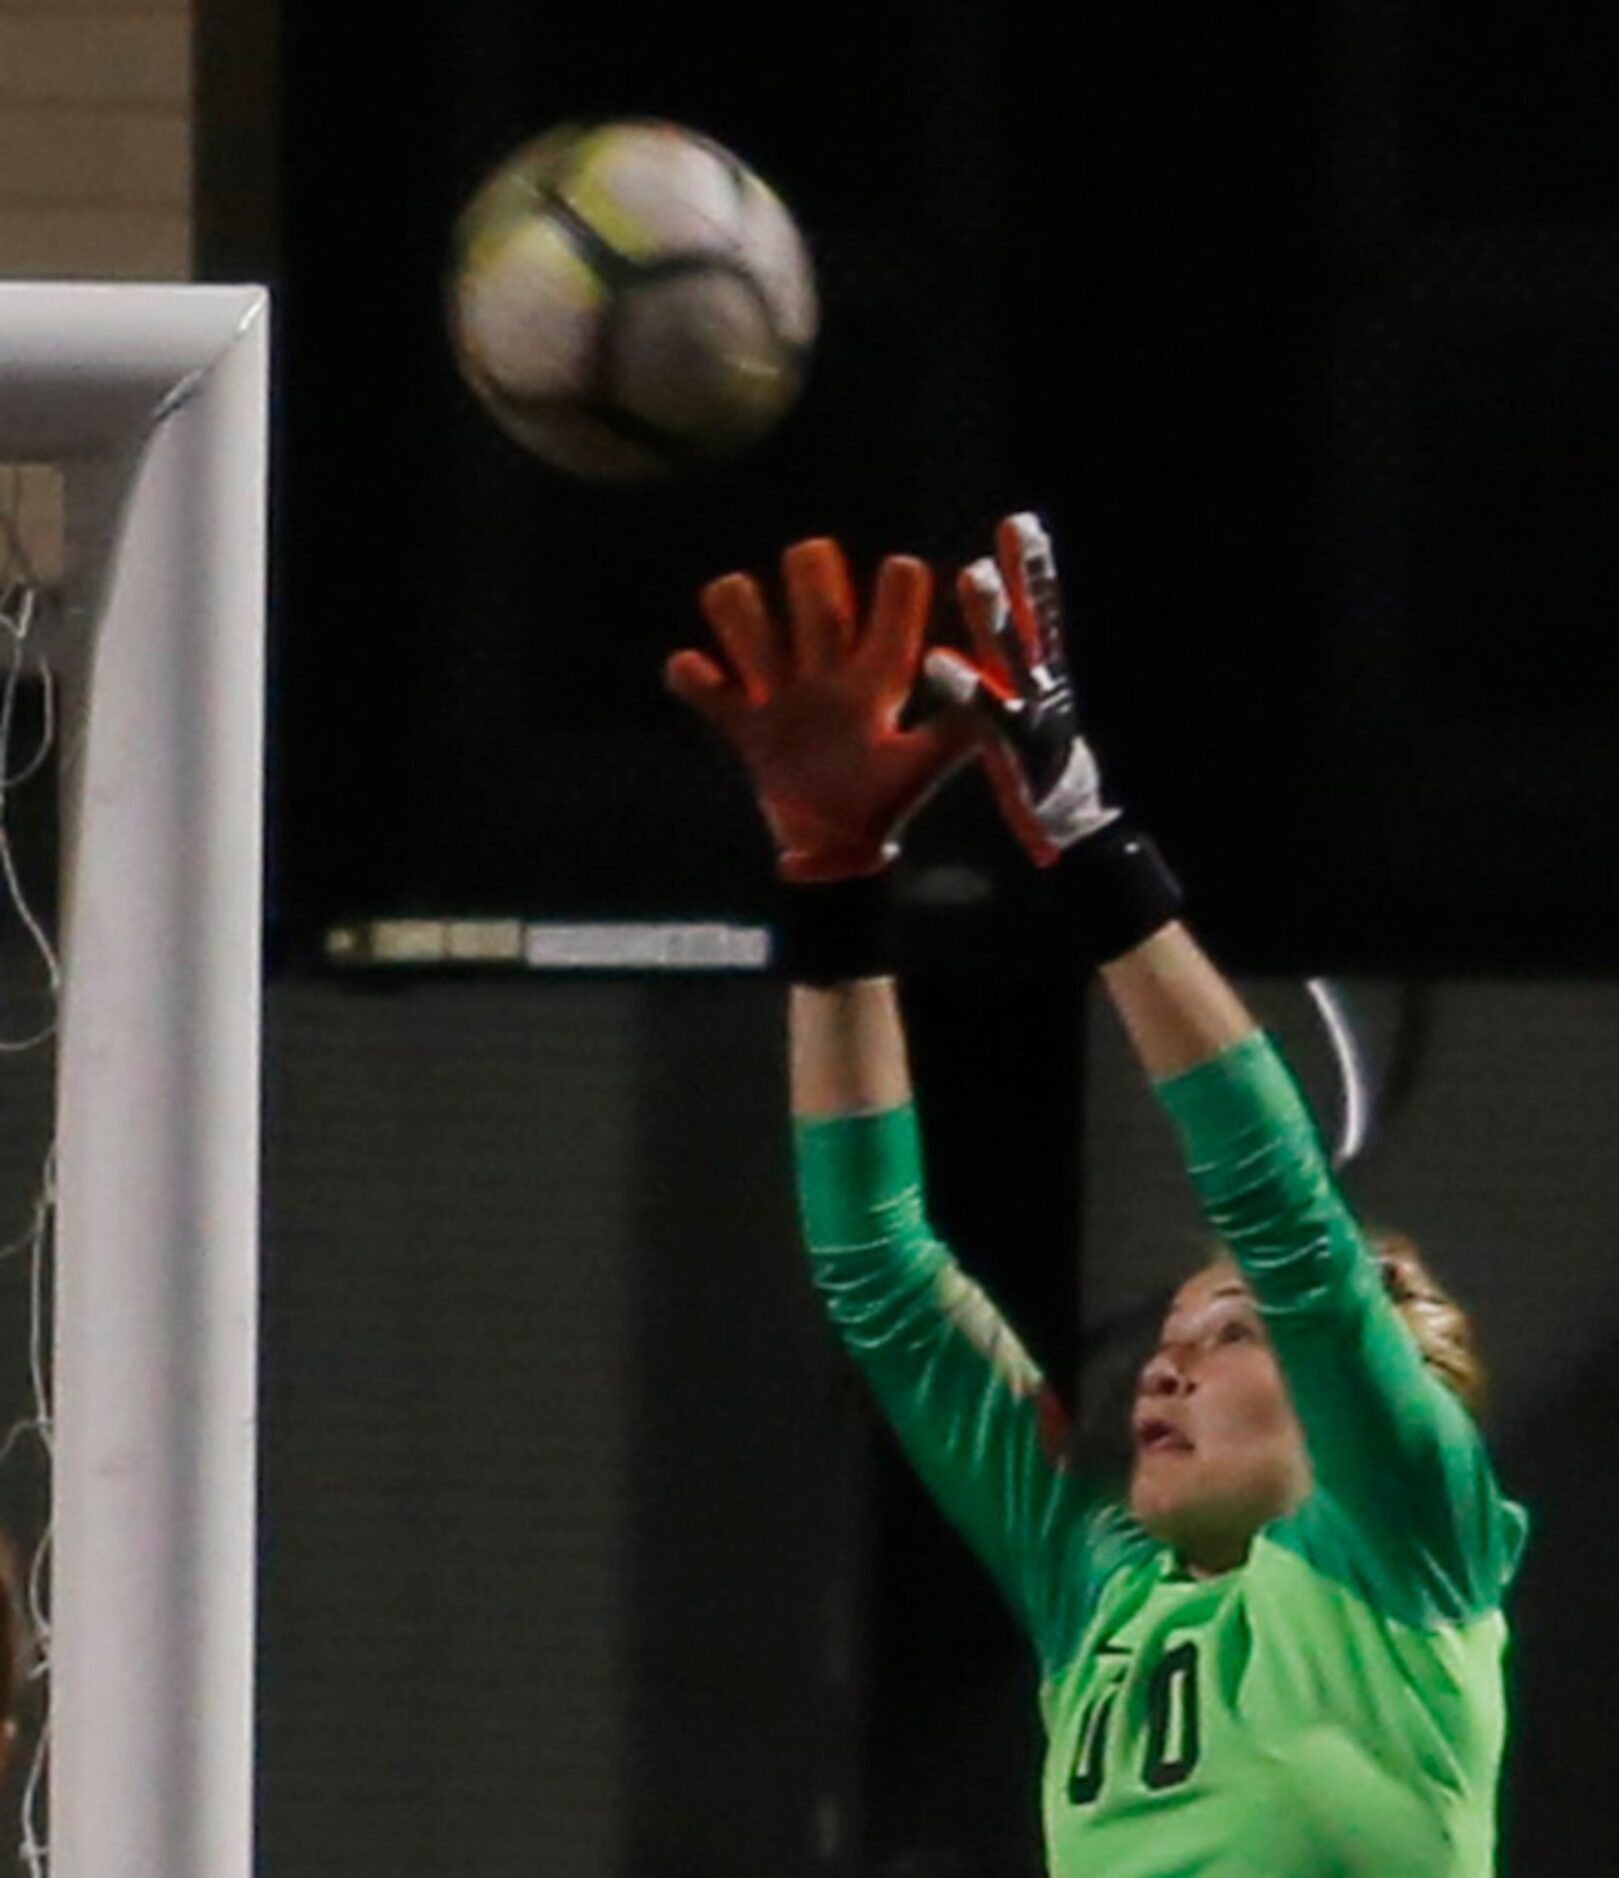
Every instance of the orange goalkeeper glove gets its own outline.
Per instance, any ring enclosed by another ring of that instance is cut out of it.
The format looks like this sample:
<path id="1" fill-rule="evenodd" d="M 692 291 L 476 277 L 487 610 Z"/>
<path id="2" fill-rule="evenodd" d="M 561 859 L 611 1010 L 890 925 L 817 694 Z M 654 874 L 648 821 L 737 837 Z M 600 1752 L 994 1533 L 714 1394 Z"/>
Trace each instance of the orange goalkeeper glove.
<path id="1" fill-rule="evenodd" d="M 787 623 L 774 619 L 757 580 L 745 573 L 730 573 L 702 589 L 700 605 L 730 666 L 728 671 L 702 650 L 679 650 L 664 665 L 665 682 L 676 696 L 702 714 L 740 754 L 776 843 L 779 874 L 790 883 L 826 883 L 875 874 L 896 856 L 901 828 L 972 747 L 973 731 L 965 714 L 947 711 L 909 730 L 898 725 L 917 675 L 932 592 L 932 575 L 924 563 L 906 556 L 888 556 L 879 569 L 868 617 L 862 628 L 846 560 L 836 541 L 820 538 L 797 542 L 782 557 Z"/>

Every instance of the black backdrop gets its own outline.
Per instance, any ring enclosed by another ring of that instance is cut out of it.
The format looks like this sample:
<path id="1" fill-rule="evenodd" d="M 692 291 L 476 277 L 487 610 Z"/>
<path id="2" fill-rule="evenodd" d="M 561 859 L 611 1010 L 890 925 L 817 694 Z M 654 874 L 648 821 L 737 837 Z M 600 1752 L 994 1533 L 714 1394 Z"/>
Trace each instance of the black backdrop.
<path id="1" fill-rule="evenodd" d="M 1609 132 L 1619 25 L 1593 0 L 1540 10 L 1496 0 L 1358 0 L 1165 13 L 1111 0 L 1060 21 L 1022 0 L 843 0 L 741 31 L 672 8 L 534 9 L 503 0 L 199 1 L 199 274 L 275 283 L 279 342 L 271 904 L 278 962 L 313 967 L 323 927 L 355 911 L 639 917 L 760 911 L 766 854 L 738 778 L 658 689 L 657 665 L 695 632 L 694 587 L 729 566 L 765 567 L 797 535 L 836 531 L 862 563 L 893 547 L 958 564 L 1013 505 L 1046 510 L 1065 561 L 1089 716 L 1110 775 L 1177 860 L 1218 953 L 1236 969 L 1611 970 L 1619 660 L 1615 652 L 1619 165 Z M 685 118 L 753 160 L 797 209 L 819 263 L 826 328 L 805 402 L 776 438 L 734 470 L 650 493 L 581 489 L 527 460 L 483 419 L 457 384 L 441 331 L 440 273 L 449 218 L 491 162 L 548 121 L 597 110 Z M 1072 1179 L 1047 1179 L 1007 1206 L 983 1181 L 986 1077 L 1001 1069 L 992 1125 L 1002 1140 L 1076 1140 L 1074 1026 L 1021 1078 L 1016 1038 L 1074 988 L 1038 942 L 1040 901 L 972 788 L 957 783 L 915 836 L 917 862 L 972 856 L 993 882 L 980 909 L 917 913 L 911 996 L 942 1221 L 1064 1370 L 1074 1342 L 1064 1278 L 1013 1250 L 1073 1239 Z M 985 1601 L 979 1640 L 958 1633 L 970 1566 L 929 1559 L 931 1594 L 900 1594 L 923 1515 L 896 1470 L 882 1497 L 889 1671 L 877 1680 L 875 1847 L 916 1845 L 939 1791 L 912 1763 L 950 1745 L 948 1639 L 960 1717 L 1028 1714 L 998 1683 L 1006 1639 Z M 1020 1764 L 975 1730 L 981 1793 Z M 1005 984 L 964 1013 L 958 981 L 994 966 Z M 920 1674 L 933 1732 L 892 1712 Z M 932 1842 L 971 1842 L 973 1796 Z"/>
<path id="2" fill-rule="evenodd" d="M 981 549 L 997 512 L 1034 504 L 1052 516 L 1069 575 L 1092 726 L 1117 783 L 1155 825 L 1196 888 L 1206 928 L 1243 963 L 1600 967 L 1611 953 L 1612 895 L 1591 854 L 1615 815 L 1614 499 L 1619 427 L 1611 338 L 1619 294 L 1619 179 L 1605 129 L 1619 28 L 1590 0 L 1545 11 L 1443 0 L 1357 0 L 1160 20 L 1120 3 L 1089 8 L 1058 35 L 1032 5 L 882 0 L 730 33 L 649 6 L 602 17 L 493 0 L 325 8 L 300 0 L 204 0 L 200 34 L 199 265 L 204 277 L 267 275 L 280 293 L 275 929 L 292 957 L 337 913 L 439 909 L 627 915 L 756 907 L 762 844 L 733 775 L 658 690 L 658 663 L 694 632 L 693 589 L 728 566 L 767 567 L 790 538 L 835 530 L 862 561 L 903 546 L 951 566 Z M 696 122 L 752 159 L 795 205 L 817 254 L 827 322 L 807 399 L 779 436 L 731 471 L 649 494 L 581 489 L 526 459 L 482 418 L 456 381 L 441 330 L 440 279 L 448 219 L 489 165 L 540 125 L 590 111 L 652 111 Z M 922 840 L 947 851 L 980 830 L 962 789 Z M 1018 916 L 1021 879 L 1000 851 L 989 918 Z"/>
<path id="3" fill-rule="evenodd" d="M 280 359 L 274 911 L 294 954 L 338 912 L 419 910 L 636 915 L 756 906 L 763 850 L 730 768 L 662 696 L 657 666 L 695 631 L 694 588 L 729 566 L 769 567 L 789 539 L 836 531 L 862 564 L 895 547 L 934 556 L 944 575 L 984 547 L 997 514 L 1031 504 L 1050 513 L 1068 562 L 1095 727 L 1116 776 L 1157 822 L 1232 932 L 1274 946 L 1294 872 L 1278 835 L 1300 820 L 1292 790 L 1321 663 L 1308 506 L 1324 444 L 1314 346 L 1321 293 L 1321 162 L 1308 146 L 1319 64 L 1302 19 L 1184 20 L 1163 46 L 1124 7 L 1097 8 L 1054 45 L 1035 8 L 967 3 L 838 5 L 749 39 L 646 7 L 613 20 L 495 1 L 333 9 L 286 0 L 278 102 L 253 132 L 275 140 L 276 221 L 241 188 L 242 151 L 216 132 L 223 205 L 200 203 L 204 273 L 270 272 L 278 286 Z M 457 383 L 442 333 L 441 276 L 448 219 L 485 170 L 521 137 L 564 114 L 649 110 L 698 123 L 755 161 L 800 214 L 819 263 L 826 327 L 806 399 L 779 436 L 733 470 L 654 493 L 580 489 L 529 460 L 494 431 Z M 202 103 L 241 112 L 240 37 L 205 22 Z M 924 840 L 946 851 L 978 823 L 962 789 Z M 1273 876 L 1265 918 L 1248 917 L 1245 880 L 1257 848 Z M 1003 907 L 1016 912 L 1018 874 L 991 836 Z"/>

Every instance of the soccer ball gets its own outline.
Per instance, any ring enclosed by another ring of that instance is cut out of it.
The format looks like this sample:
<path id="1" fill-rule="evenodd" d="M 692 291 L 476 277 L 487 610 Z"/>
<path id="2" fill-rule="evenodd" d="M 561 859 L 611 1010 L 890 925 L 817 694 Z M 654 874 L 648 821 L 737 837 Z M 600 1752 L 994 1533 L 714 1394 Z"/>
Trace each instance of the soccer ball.
<path id="1" fill-rule="evenodd" d="M 456 223 L 449 283 L 449 324 L 460 373 L 504 431 L 547 462 L 582 477 L 609 481 L 649 478 L 731 457 L 769 431 L 797 396 L 817 327 L 813 270 L 804 241 L 783 202 L 731 151 L 689 128 L 653 119 L 562 126 L 514 151 L 476 191 Z"/>

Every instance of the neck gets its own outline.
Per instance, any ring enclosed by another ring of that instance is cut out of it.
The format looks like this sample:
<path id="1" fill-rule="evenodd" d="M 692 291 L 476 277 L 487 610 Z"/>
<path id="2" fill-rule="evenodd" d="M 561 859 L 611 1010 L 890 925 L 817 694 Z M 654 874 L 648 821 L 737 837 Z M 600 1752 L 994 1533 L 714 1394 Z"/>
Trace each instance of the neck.
<path id="1" fill-rule="evenodd" d="M 1196 1558 L 1184 1550 L 1177 1550 L 1175 1556 L 1180 1567 L 1193 1578 L 1203 1580 L 1219 1577 L 1245 1564 L 1250 1544 L 1245 1540 L 1226 1547 L 1200 1547 Z"/>

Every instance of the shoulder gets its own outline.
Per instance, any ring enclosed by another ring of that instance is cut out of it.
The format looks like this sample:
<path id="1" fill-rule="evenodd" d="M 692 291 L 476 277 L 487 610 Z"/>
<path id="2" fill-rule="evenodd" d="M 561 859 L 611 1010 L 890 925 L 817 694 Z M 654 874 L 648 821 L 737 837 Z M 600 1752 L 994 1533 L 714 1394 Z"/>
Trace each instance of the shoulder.
<path id="1" fill-rule="evenodd" d="M 1116 1622 L 1122 1606 L 1130 1603 L 1157 1582 L 1166 1548 L 1143 1528 L 1120 1499 L 1109 1498 L 1095 1502 L 1075 1533 L 1075 1554 L 1061 1574 L 1065 1595 L 1052 1632 L 1050 1655 L 1055 1661 L 1070 1659 L 1099 1620 Z"/>
<path id="2" fill-rule="evenodd" d="M 1501 1496 L 1488 1478 L 1473 1499 L 1465 1523 L 1403 1515 L 1392 1494 L 1388 1519 L 1371 1532 L 1364 1518 L 1352 1517 L 1331 1492 L 1318 1488 L 1295 1512 L 1268 1525 L 1263 1536 L 1284 1560 L 1294 1559 L 1310 1577 L 1281 1572 L 1304 1592 L 1312 1581 L 1355 1600 L 1379 1616 L 1418 1630 L 1463 1625 L 1500 1609 L 1519 1563 L 1529 1527 L 1525 1508 Z M 1488 1462 L 1480 1446 L 1477 1465 L 1488 1474 Z"/>

